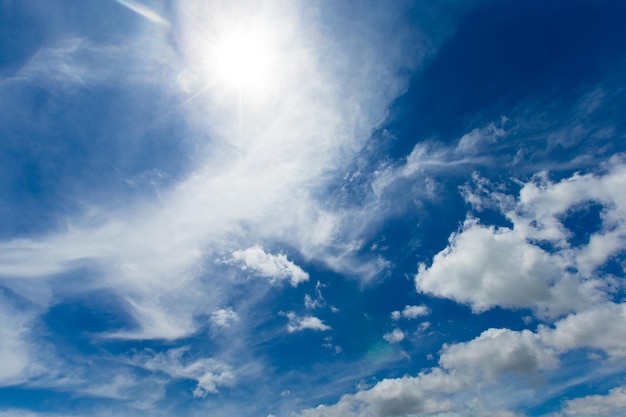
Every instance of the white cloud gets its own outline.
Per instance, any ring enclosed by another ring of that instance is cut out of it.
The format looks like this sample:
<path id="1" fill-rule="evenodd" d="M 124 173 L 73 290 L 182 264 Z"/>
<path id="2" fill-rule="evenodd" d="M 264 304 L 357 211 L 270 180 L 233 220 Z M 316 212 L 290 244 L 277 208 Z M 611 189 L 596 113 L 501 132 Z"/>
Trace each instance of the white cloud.
<path id="1" fill-rule="evenodd" d="M 505 373 L 521 375 L 530 375 L 539 370 L 555 369 L 558 364 L 557 356 L 554 351 L 543 343 L 540 336 L 527 330 L 518 332 L 507 329 L 488 329 L 478 337 L 466 343 L 460 343 L 443 347 L 439 363 L 442 367 L 463 374 L 468 375 L 477 380 L 484 378 L 490 382 L 496 382 Z"/>
<path id="2" fill-rule="evenodd" d="M 282 280 L 289 280 L 292 286 L 296 286 L 300 283 L 308 281 L 309 275 L 298 266 L 292 262 L 288 260 L 285 254 L 273 255 L 265 252 L 261 246 L 257 245 L 242 251 L 234 251 L 232 254 L 232 260 L 242 263 L 242 269 L 247 270 L 269 279 L 273 284 Z"/>
<path id="3" fill-rule="evenodd" d="M 213 358 L 204 358 L 193 360 L 187 357 L 188 348 L 182 347 L 158 353 L 150 350 L 135 354 L 131 359 L 132 364 L 143 368 L 152 371 L 165 373 L 173 378 L 194 380 L 198 383 L 193 391 L 194 397 L 204 397 L 208 394 L 218 394 L 218 386 L 231 386 L 235 381 L 234 375 L 229 366 Z"/>
<path id="4" fill-rule="evenodd" d="M 10 386 L 28 382 L 31 378 L 43 375 L 50 371 L 45 365 L 51 355 L 45 353 L 47 345 L 36 342 L 36 336 L 33 331 L 34 323 L 36 315 L 36 311 L 24 311 L 18 308 L 6 294 L 4 290 L 0 288 L 0 359 L 0 386 Z"/>
<path id="5" fill-rule="evenodd" d="M 325 304 L 324 303 L 323 299 L 318 299 L 320 298 L 313 299 L 310 295 L 306 294 L 305 293 L 304 302 L 305 308 L 311 310 L 311 309 L 315 309 L 323 306 Z"/>
<path id="6" fill-rule="evenodd" d="M 331 327 L 325 324 L 323 321 L 316 317 L 308 315 L 303 317 L 298 316 L 293 312 L 288 312 L 283 314 L 289 319 L 287 327 L 288 332 L 290 333 L 302 331 L 307 329 L 317 331 L 324 331 L 331 330 Z"/>
<path id="7" fill-rule="evenodd" d="M 391 344 L 395 344 L 399 343 L 404 340 L 405 336 L 404 332 L 401 330 L 397 328 L 395 328 L 392 332 L 384 334 L 383 337 L 385 340 Z"/>
<path id="8" fill-rule="evenodd" d="M 384 115 L 387 104 L 405 89 L 407 77 L 396 70 L 413 65 L 423 45 L 416 46 L 415 37 L 404 38 L 408 28 L 390 33 L 386 28 L 390 21 L 402 21 L 397 9 L 378 7 L 361 11 L 370 31 L 343 27 L 340 44 L 319 28 L 317 19 L 292 3 L 257 2 L 244 7 L 239 3 L 183 0 L 170 11 L 179 17 L 174 38 L 130 35 L 124 44 L 92 45 L 82 40 L 70 40 L 38 52 L 10 82 L 41 85 L 62 98 L 73 90 L 137 86 L 171 97 L 162 113 L 175 112 L 177 120 L 184 120 L 186 135 L 199 138 L 197 151 L 190 157 L 188 174 L 168 182 L 155 201 L 125 196 L 116 201 L 94 200 L 88 194 L 65 192 L 62 206 L 84 207 L 83 212 L 73 212 L 62 219 L 53 233 L 0 242 L 0 275 L 16 281 L 35 277 L 61 297 L 68 291 L 63 280 L 49 280 L 54 276 L 67 276 L 79 269 L 90 277 L 71 287 L 75 293 L 87 292 L 96 287 L 118 294 L 125 310 L 132 315 L 132 325 L 111 335 L 130 339 L 179 338 L 193 333 L 199 327 L 195 317 L 206 315 L 228 302 L 233 281 L 206 278 L 218 273 L 206 261 L 236 246 L 243 266 L 270 279 L 288 280 L 293 286 L 304 281 L 309 275 L 284 256 L 249 247 L 256 242 L 279 243 L 298 252 L 303 258 L 319 260 L 333 270 L 368 280 L 390 265 L 381 256 L 360 257 L 360 235 L 365 225 L 350 212 L 331 209 L 316 197 L 329 179 L 349 163 Z M 205 79 L 207 59 L 206 35 L 231 28 L 228 19 L 264 24 L 276 31 L 278 55 L 291 57 L 282 64 L 273 93 L 263 98 L 238 95 L 222 85 L 196 92 L 174 82 L 182 69 L 199 79 L 198 86 L 211 84 Z M 129 138 L 119 145 L 141 142 L 143 130 L 112 126 L 120 138 Z M 138 173 L 123 171 L 114 175 L 133 179 Z M 36 114 L 42 125 L 55 114 Z M 109 193 L 109 177 L 96 191 Z M 383 45 L 383 38 L 398 45 L 393 49 Z M 127 166 L 111 159 L 111 166 Z M 345 41 L 355 48 L 342 48 Z M 174 109 L 172 102 L 183 103 Z"/>
<path id="9" fill-rule="evenodd" d="M 562 412 L 569 417 L 614 417 L 623 416 L 626 412 L 626 387 L 618 387 L 610 390 L 607 395 L 595 395 L 583 397 L 565 401 Z"/>
<path id="10" fill-rule="evenodd" d="M 357 393 L 343 396 L 336 404 L 320 406 L 302 411 L 300 417 L 375 417 L 420 415 L 441 413 L 446 416 L 457 417 L 468 415 L 495 416 L 519 416 L 513 411 L 537 397 L 537 390 L 543 390 L 547 380 L 553 377 L 560 378 L 560 367 L 565 353 L 582 348 L 599 349 L 617 358 L 622 358 L 626 353 L 626 337 L 621 337 L 626 328 L 623 318 L 625 305 L 618 305 L 609 303 L 586 313 L 573 314 L 555 323 L 554 328 L 540 326 L 537 332 L 527 330 L 489 329 L 470 341 L 444 345 L 440 353 L 439 366 L 413 377 L 409 376 L 396 379 L 384 379 L 371 388 L 360 387 Z M 564 408 L 565 416 L 606 415 L 611 417 L 620 415 L 624 399 L 624 388 L 616 388 L 607 396 L 593 396 L 565 402 Z"/>
<path id="11" fill-rule="evenodd" d="M 455 152 L 462 155 L 470 154 L 474 154 L 484 150 L 485 145 L 491 145 L 495 143 L 500 139 L 506 136 L 506 132 L 501 125 L 499 128 L 495 123 L 491 123 L 486 126 L 481 128 L 477 128 L 462 136 L 457 145 Z M 508 120 L 504 117 L 501 124 L 503 124 Z"/>
<path id="12" fill-rule="evenodd" d="M 8 409 L 0 410 L 0 417 L 68 417 L 67 414 L 43 413 L 28 411 L 28 410 L 13 408 L 15 409 Z M 79 415 L 73 415 L 71 417 L 77 416 Z"/>
<path id="13" fill-rule="evenodd" d="M 322 348 L 323 347 L 332 351 L 336 354 L 340 354 L 343 350 L 343 348 L 339 345 L 332 344 L 333 340 L 332 336 L 329 336 L 324 338 L 325 343 L 322 344 Z"/>
<path id="14" fill-rule="evenodd" d="M 570 315 L 556 322 L 553 329 L 542 325 L 538 331 L 545 342 L 563 351 L 581 348 L 599 349 L 616 358 L 626 358 L 626 304 L 603 303 L 585 311 Z"/>
<path id="15" fill-rule="evenodd" d="M 430 310 L 427 306 L 423 305 L 417 306 L 405 306 L 402 312 L 402 317 L 409 319 L 416 319 L 414 318 L 425 316 L 430 314 Z"/>
<path id="16" fill-rule="evenodd" d="M 26 376 L 28 367 L 31 362 L 28 346 L 24 339 L 25 336 L 28 332 L 27 321 L 15 314 L 7 314 L 10 312 L 0 304 L 0 355 L 3 359 L 0 363 L 0 385 L 4 386 L 13 384 L 23 382 Z"/>
<path id="17" fill-rule="evenodd" d="M 406 305 L 402 311 L 393 311 L 391 314 L 391 318 L 396 321 L 402 318 L 408 319 L 410 320 L 415 319 L 419 317 L 428 315 L 430 314 L 430 310 L 427 306 L 423 305 L 416 306 Z"/>
<path id="18" fill-rule="evenodd" d="M 320 281 L 317 281 L 315 288 L 316 296 L 314 300 L 310 295 L 306 294 L 304 299 L 305 309 L 311 309 L 321 308 L 327 305 L 321 291 L 324 286 Z M 332 305 L 331 308 L 332 310 Z"/>
<path id="19" fill-rule="evenodd" d="M 422 292 L 452 299 L 458 302 L 470 304 L 475 312 L 480 312 L 497 305 L 505 307 L 524 307 L 535 304 L 549 302 L 552 296 L 548 285 L 557 279 L 560 271 L 551 259 L 549 255 L 538 247 L 527 243 L 523 237 L 508 228 L 483 227 L 474 220 L 467 220 L 460 232 L 452 235 L 447 248 L 436 255 L 430 268 L 421 263 L 415 280 L 417 289 Z"/>
<path id="20" fill-rule="evenodd" d="M 301 417 L 357 417 L 400 416 L 434 414 L 449 411 L 455 408 L 454 403 L 444 397 L 449 394 L 462 390 L 463 385 L 459 380 L 448 374 L 436 369 L 427 373 L 422 373 L 415 377 L 406 376 L 398 379 L 386 379 L 378 383 L 372 388 L 360 391 L 353 395 L 344 395 L 338 403 L 329 406 L 321 405 L 316 408 L 304 410 L 297 415 Z"/>
<path id="21" fill-rule="evenodd" d="M 607 166 L 608 173 L 602 176 L 576 175 L 556 183 L 549 181 L 544 173 L 523 186 L 517 198 L 498 191 L 486 192 L 487 184 L 477 181 L 478 192 L 464 191 L 466 199 L 477 207 L 490 206 L 500 210 L 513 224 L 513 228 L 481 225 L 476 219 L 467 219 L 460 230 L 450 236 L 448 246 L 436 255 L 430 267 L 422 263 L 415 278 L 416 287 L 419 291 L 470 305 L 475 312 L 481 312 L 496 306 L 507 308 L 532 308 L 540 316 L 556 316 L 573 311 L 582 310 L 607 299 L 613 291 L 615 283 L 611 278 L 597 274 L 597 269 L 613 256 L 620 252 L 626 243 L 626 199 L 619 190 L 626 186 L 626 167 L 618 157 Z M 578 246 L 569 245 L 571 233 L 562 222 L 563 216 L 575 206 L 589 202 L 597 202 L 603 205 L 600 230 L 591 234 L 589 242 Z M 541 246 L 542 242 L 553 247 L 549 250 Z"/>
<path id="22" fill-rule="evenodd" d="M 238 315 L 231 307 L 224 309 L 218 309 L 211 313 L 210 320 L 212 324 L 221 327 L 231 327 L 232 323 L 236 322 L 240 320 Z"/>

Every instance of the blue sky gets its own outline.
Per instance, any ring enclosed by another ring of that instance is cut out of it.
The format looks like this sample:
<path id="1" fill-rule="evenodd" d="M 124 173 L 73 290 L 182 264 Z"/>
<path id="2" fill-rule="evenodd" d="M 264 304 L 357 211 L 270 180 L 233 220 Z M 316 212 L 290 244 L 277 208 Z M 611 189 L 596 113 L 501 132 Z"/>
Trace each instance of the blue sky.
<path id="1" fill-rule="evenodd" d="M 626 4 L 620 1 L 375 1 L 3 0 L 0 11 L 0 417 L 217 416 L 302 417 L 476 416 L 523 417 L 623 416 L 626 411 L 626 123 L 623 116 L 626 105 Z"/>

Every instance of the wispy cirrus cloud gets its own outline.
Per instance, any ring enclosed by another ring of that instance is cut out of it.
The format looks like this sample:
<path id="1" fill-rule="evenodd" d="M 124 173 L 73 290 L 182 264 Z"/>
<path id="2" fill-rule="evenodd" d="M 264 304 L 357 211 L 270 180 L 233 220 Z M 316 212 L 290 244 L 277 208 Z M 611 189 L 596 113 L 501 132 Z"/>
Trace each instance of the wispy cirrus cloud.
<path id="1" fill-rule="evenodd" d="M 132 356 L 131 363 L 144 369 L 156 372 L 161 372 L 173 378 L 180 379 L 189 379 L 194 380 L 198 383 L 193 391 L 193 396 L 202 398 L 209 394 L 216 394 L 219 392 L 218 387 L 223 386 L 231 386 L 235 381 L 235 376 L 229 367 L 219 361 L 212 358 L 202 358 L 194 360 L 186 355 L 188 349 L 184 347 L 171 349 L 164 352 L 143 351 Z"/>

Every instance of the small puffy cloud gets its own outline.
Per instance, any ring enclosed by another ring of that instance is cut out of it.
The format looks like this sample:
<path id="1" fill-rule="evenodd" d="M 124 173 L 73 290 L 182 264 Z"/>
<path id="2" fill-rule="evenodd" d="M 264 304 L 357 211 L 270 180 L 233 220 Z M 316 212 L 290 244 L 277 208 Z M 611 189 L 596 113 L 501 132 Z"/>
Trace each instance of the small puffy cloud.
<path id="1" fill-rule="evenodd" d="M 418 317 L 425 316 L 430 314 L 430 310 L 426 305 L 412 306 L 408 305 L 404 307 L 403 311 L 393 311 L 391 314 L 391 318 L 396 321 L 402 318 L 409 319 L 409 320 L 414 319 Z"/>
<path id="2" fill-rule="evenodd" d="M 317 331 L 325 331 L 333 329 L 324 323 L 323 321 L 316 317 L 308 315 L 303 317 L 298 316 L 293 312 L 288 312 L 283 314 L 288 318 L 289 322 L 287 326 L 288 333 L 292 333 L 302 331 L 307 329 Z"/>
<path id="3" fill-rule="evenodd" d="M 308 281 L 310 275 L 297 265 L 290 261 L 285 254 L 274 255 L 266 252 L 261 246 L 257 245 L 244 250 L 234 251 L 232 254 L 232 261 L 240 264 L 242 270 L 247 270 L 269 279 L 273 284 L 283 280 L 289 280 L 294 287 L 303 282 Z"/>
<path id="4" fill-rule="evenodd" d="M 430 314 L 430 310 L 425 305 L 421 305 L 419 306 L 405 306 L 404 310 L 402 312 L 402 316 L 405 318 L 409 319 L 413 319 Z"/>
<path id="5" fill-rule="evenodd" d="M 563 411 L 564 415 L 570 417 L 616 417 L 626 415 L 626 387 L 622 386 L 610 390 L 607 395 L 593 395 L 565 401 Z"/>
<path id="6" fill-rule="evenodd" d="M 401 330 L 397 328 L 395 328 L 392 332 L 384 334 L 383 337 L 385 340 L 391 344 L 395 344 L 399 343 L 404 340 L 405 336 L 404 332 Z"/>
<path id="7" fill-rule="evenodd" d="M 449 346 L 444 346 L 439 363 L 443 368 L 476 378 L 484 377 L 488 381 L 496 381 L 502 374 L 509 373 L 520 375 L 527 375 L 538 370 L 554 369 L 558 364 L 558 360 L 554 351 L 543 343 L 540 336 L 527 330 L 519 332 L 506 329 L 488 329 L 475 339 L 465 343 L 460 343 Z"/>
<path id="8" fill-rule="evenodd" d="M 237 313 L 230 307 L 225 309 L 218 309 L 211 313 L 210 318 L 210 322 L 214 325 L 220 327 L 230 327 L 233 322 L 239 321 L 239 317 Z"/>
<path id="9" fill-rule="evenodd" d="M 340 345 L 335 345 L 333 341 L 333 337 L 332 336 L 328 336 L 324 338 L 324 342 L 321 346 L 332 351 L 336 354 L 338 354 L 342 353 L 343 349 Z"/>
<path id="10" fill-rule="evenodd" d="M 181 347 L 158 353 L 148 349 L 133 356 L 131 360 L 132 364 L 151 371 L 164 373 L 175 379 L 185 379 L 194 380 L 198 383 L 193 391 L 193 396 L 197 398 L 202 398 L 209 394 L 218 394 L 218 386 L 231 386 L 234 382 L 234 375 L 229 366 L 213 358 L 204 358 L 193 360 L 186 355 L 188 347 Z"/>

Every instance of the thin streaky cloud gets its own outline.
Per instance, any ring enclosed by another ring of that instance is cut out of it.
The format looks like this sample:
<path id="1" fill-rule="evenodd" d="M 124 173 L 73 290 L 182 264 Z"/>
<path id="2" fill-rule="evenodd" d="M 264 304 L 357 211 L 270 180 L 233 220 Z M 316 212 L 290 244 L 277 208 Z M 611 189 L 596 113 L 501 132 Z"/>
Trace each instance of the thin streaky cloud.
<path id="1" fill-rule="evenodd" d="M 135 0 L 115 0 L 116 2 L 138 14 L 143 17 L 153 22 L 166 28 L 170 26 L 170 24 L 167 20 L 151 9 L 145 5 Z"/>

